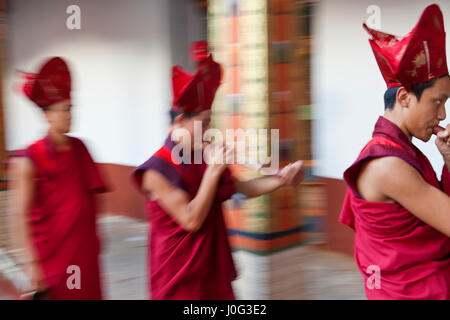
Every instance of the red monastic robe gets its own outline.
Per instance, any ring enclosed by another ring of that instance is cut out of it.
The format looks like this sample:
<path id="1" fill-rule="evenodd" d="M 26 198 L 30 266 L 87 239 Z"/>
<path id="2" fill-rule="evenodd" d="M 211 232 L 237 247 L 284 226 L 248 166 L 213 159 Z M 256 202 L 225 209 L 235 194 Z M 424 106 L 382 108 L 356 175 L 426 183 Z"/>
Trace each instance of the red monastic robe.
<path id="1" fill-rule="evenodd" d="M 187 232 L 155 201 L 147 200 L 147 208 L 151 224 L 149 243 L 150 289 L 152 300 L 169 300 L 234 299 L 231 282 L 236 278 L 236 272 L 232 258 L 222 211 L 222 202 L 230 198 L 234 192 L 234 187 L 230 171 L 226 170 L 221 177 L 212 207 L 201 228 L 195 232 Z M 137 184 L 141 188 L 143 173 L 149 169 L 156 170 L 175 186 L 187 192 L 192 200 L 196 195 L 206 168 L 206 164 L 176 164 L 172 161 L 171 151 L 176 144 L 168 137 L 164 146 L 134 172 L 134 177 Z"/>
<path id="2" fill-rule="evenodd" d="M 96 228 L 96 210 L 95 193 L 105 191 L 104 185 L 97 168 L 84 144 L 77 138 L 70 137 L 71 145 L 70 151 L 56 151 L 50 139 L 47 137 L 34 143 L 26 150 L 26 154 L 32 161 L 35 167 L 35 194 L 29 214 L 29 221 L 31 228 L 32 238 L 43 269 L 46 284 L 49 288 L 49 299 L 102 299 L 99 269 L 99 254 L 100 248 Z M 67 283 L 76 284 L 74 277 L 70 278 L 76 273 L 69 266 L 79 266 L 81 288 L 70 289 Z"/>
<path id="3" fill-rule="evenodd" d="M 373 138 L 362 151 L 355 163 L 345 171 L 344 178 L 349 187 L 344 202 L 339 220 L 355 230 L 354 253 L 357 265 L 364 278 L 366 295 L 368 299 L 450 299 L 450 238 L 420 220 L 399 204 L 395 203 L 381 203 L 365 201 L 358 193 L 356 186 L 356 181 L 362 162 L 367 159 L 388 156 L 398 157 L 405 161 L 415 168 L 429 184 L 443 191 L 450 196 L 450 171 L 444 166 L 441 183 L 437 178 L 431 165 L 423 153 L 413 145 L 407 137 L 396 125 L 381 116 L 375 127 Z M 373 269 L 369 266 L 377 266 L 381 272 L 380 289 L 373 285 L 367 285 L 367 281 L 373 281 Z"/>

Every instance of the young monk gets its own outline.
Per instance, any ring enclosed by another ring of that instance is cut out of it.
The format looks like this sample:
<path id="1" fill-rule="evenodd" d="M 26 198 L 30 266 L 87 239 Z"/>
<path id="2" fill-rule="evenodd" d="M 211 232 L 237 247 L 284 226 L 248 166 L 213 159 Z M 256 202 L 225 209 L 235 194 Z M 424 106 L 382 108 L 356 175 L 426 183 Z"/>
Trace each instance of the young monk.
<path id="1" fill-rule="evenodd" d="M 222 203 L 238 192 L 250 197 L 255 197 L 285 186 L 296 186 L 302 178 L 301 163 L 297 162 L 285 168 L 276 176 L 268 176 L 244 182 L 233 177 L 227 165 L 212 161 L 208 164 L 203 161 L 199 164 L 181 162 L 173 156 L 173 151 L 179 142 L 186 145 L 186 141 L 174 141 L 170 133 L 164 146 L 134 172 L 135 182 L 148 198 L 147 207 L 151 221 L 150 252 L 150 287 L 152 299 L 235 299 L 231 283 L 237 277 L 227 236 L 227 232 L 222 213 Z M 211 114 L 211 106 L 221 79 L 221 66 L 213 60 L 205 42 L 194 43 L 194 58 L 198 63 L 198 71 L 192 76 L 177 66 L 173 70 L 174 105 L 171 111 L 173 121 L 171 133 L 178 129 L 183 129 L 194 137 L 194 121 L 200 121 L 203 131 L 208 130 Z M 220 146 L 214 155 L 221 157 L 225 154 Z M 208 159 L 215 159 L 212 152 L 207 154 Z M 188 150 L 194 151 L 193 144 Z"/>
<path id="2" fill-rule="evenodd" d="M 393 36 L 365 27 L 372 36 L 371 45 L 388 88 L 385 94 L 385 113 L 376 124 L 372 139 L 362 151 L 356 161 L 344 172 L 344 178 L 349 187 L 340 216 L 340 221 L 355 230 L 355 258 L 366 284 L 365 290 L 368 299 L 450 299 L 450 124 L 443 128 L 438 124 L 446 118 L 445 104 L 450 95 L 450 80 L 446 61 L 445 34 L 443 17 L 438 5 L 430 5 L 423 13 L 416 27 L 402 40 L 398 40 Z M 428 142 L 433 134 L 437 135 L 435 143 L 444 160 L 441 182 L 437 177 L 426 156 L 412 144 L 412 137 Z"/>
<path id="3" fill-rule="evenodd" d="M 43 111 L 49 125 L 47 136 L 29 146 L 16 164 L 18 175 L 14 181 L 14 187 L 16 195 L 15 218 L 22 237 L 17 241 L 25 245 L 25 268 L 32 282 L 32 289 L 37 291 L 43 299 L 102 299 L 102 295 L 99 270 L 99 241 L 96 229 L 96 204 L 95 193 L 104 191 L 104 185 L 96 166 L 82 141 L 67 135 L 71 126 L 71 76 L 67 64 L 60 58 L 54 57 L 45 63 L 38 74 L 28 74 L 26 83 L 23 90 L 27 97 Z"/>

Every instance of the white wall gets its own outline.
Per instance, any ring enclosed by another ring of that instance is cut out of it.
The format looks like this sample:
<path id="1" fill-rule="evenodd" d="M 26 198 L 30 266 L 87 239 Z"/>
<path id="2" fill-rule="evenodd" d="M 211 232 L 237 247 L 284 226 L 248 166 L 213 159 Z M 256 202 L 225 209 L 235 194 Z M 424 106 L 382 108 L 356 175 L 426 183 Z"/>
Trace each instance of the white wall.
<path id="1" fill-rule="evenodd" d="M 147 159 L 161 144 L 166 136 L 169 122 L 168 112 L 172 95 L 170 77 L 171 62 L 182 63 L 186 61 L 188 19 L 177 21 L 178 28 L 174 29 L 170 18 L 174 11 L 181 12 L 186 5 L 185 0 L 177 1 L 177 7 L 173 7 L 174 1 L 157 0 L 13 0 L 11 4 L 7 66 L 4 72 L 5 110 L 8 150 L 23 148 L 46 133 L 46 126 L 42 113 L 22 95 L 12 90 L 17 79 L 14 69 L 35 72 L 47 56 L 62 56 L 70 63 L 74 81 L 73 135 L 83 138 L 96 161 L 130 165 L 138 165 Z M 66 26 L 67 15 L 66 8 L 73 3 L 81 7 L 81 30 L 68 30 Z M 172 46 L 181 42 L 177 51 L 172 50 Z M 192 19 L 196 14 L 188 11 Z"/>
<path id="2" fill-rule="evenodd" d="M 415 26 L 424 8 L 433 2 L 420 0 L 402 0 L 398 1 L 386 0 L 322 0 L 318 2 L 314 25 L 315 43 L 313 62 L 313 95 L 316 123 L 313 130 L 313 147 L 314 157 L 321 160 L 322 166 L 316 169 L 315 175 L 341 179 L 344 171 L 354 161 L 364 145 L 369 141 L 377 118 L 384 113 L 383 96 L 386 86 L 377 65 L 368 41 L 369 37 L 361 25 L 370 16 L 365 12 L 370 5 L 378 5 L 381 9 L 381 30 L 402 37 Z M 442 169 L 442 158 L 436 148 L 433 137 L 427 144 L 414 140 L 415 144 L 428 156 L 439 176 Z M 447 32 L 447 53 L 450 62 L 449 42 L 450 24 L 450 0 L 435 0 L 434 3 L 439 4 L 443 13 Z M 450 122 L 450 111 L 447 104 L 448 117 L 445 124 Z"/>

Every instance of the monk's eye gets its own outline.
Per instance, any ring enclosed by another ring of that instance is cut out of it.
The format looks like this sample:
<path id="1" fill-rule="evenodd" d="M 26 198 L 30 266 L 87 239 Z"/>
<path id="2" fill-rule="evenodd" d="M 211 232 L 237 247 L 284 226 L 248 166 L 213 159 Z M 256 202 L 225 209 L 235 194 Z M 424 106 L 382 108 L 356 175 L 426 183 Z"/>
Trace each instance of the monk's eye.
<path id="1" fill-rule="evenodd" d="M 442 102 L 442 100 L 438 99 L 439 100 L 435 100 L 435 103 L 440 105 Z"/>

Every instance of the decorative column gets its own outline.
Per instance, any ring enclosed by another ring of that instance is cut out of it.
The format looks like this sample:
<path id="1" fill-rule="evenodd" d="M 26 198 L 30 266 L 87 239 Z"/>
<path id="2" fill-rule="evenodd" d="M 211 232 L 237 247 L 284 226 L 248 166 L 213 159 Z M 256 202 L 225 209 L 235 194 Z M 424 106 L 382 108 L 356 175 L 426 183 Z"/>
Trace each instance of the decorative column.
<path id="1" fill-rule="evenodd" d="M 215 57 L 224 67 L 224 83 L 216 94 L 213 118 L 214 126 L 224 131 L 228 129 L 269 129 L 279 130 L 279 151 L 280 167 L 300 159 L 307 160 L 305 164 L 308 168 L 312 167 L 310 141 L 311 110 L 309 94 L 309 72 L 310 36 L 305 34 L 309 32 L 309 20 L 301 19 L 308 11 L 304 2 L 292 0 L 211 0 L 208 7 L 208 39 Z M 272 194 L 254 199 L 245 199 L 240 194 L 227 203 L 226 218 L 229 234 L 240 276 L 236 284 L 237 298 L 250 299 L 293 299 L 305 297 L 301 291 L 301 246 L 317 224 L 313 218 L 314 225 L 305 224 L 304 219 L 307 215 L 320 216 L 322 212 L 315 189 L 309 190 L 315 184 L 308 169 L 308 174 L 304 184 L 296 189 L 282 189 Z M 240 165 L 233 165 L 232 170 L 244 179 L 258 177 L 260 173 Z M 249 155 L 264 154 L 271 145 L 259 142 L 249 146 Z"/>

